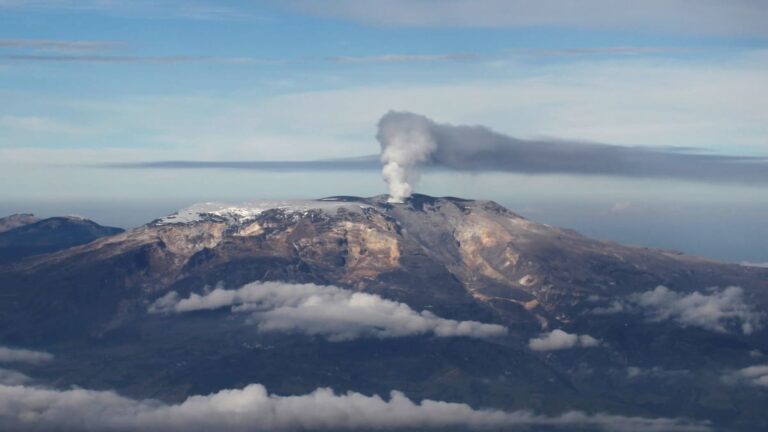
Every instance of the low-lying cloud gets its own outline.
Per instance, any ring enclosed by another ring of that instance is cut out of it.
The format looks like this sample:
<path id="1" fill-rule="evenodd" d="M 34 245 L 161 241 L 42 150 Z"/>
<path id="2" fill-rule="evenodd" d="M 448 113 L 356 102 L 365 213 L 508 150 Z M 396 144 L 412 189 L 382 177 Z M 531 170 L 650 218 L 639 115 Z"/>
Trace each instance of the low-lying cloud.
<path id="1" fill-rule="evenodd" d="M 47 362 L 53 360 L 54 356 L 51 354 L 45 352 L 13 348 L 0 346 L 0 363 L 22 363 L 37 364 Z"/>
<path id="2" fill-rule="evenodd" d="M 0 385 L 4 385 L 13 386 L 24 384 L 32 380 L 30 377 L 20 372 L 4 368 L 0 368 Z"/>
<path id="3" fill-rule="evenodd" d="M 723 290 L 712 289 L 707 293 L 695 292 L 688 294 L 674 292 L 664 286 L 658 286 L 654 290 L 634 295 L 631 300 L 636 305 L 643 309 L 646 316 L 650 321 L 659 321 L 672 320 L 684 326 L 698 327 L 721 333 L 727 333 L 737 329 L 744 334 L 750 334 L 762 327 L 762 314 L 746 303 L 744 297 L 744 290 L 740 287 L 728 287 Z"/>
<path id="4" fill-rule="evenodd" d="M 592 336 L 584 334 L 584 335 L 571 334 L 559 329 L 557 329 L 544 334 L 537 338 L 530 339 L 528 344 L 530 349 L 536 351 L 550 351 L 567 349 L 580 347 L 584 348 L 600 346 L 600 341 Z"/>
<path id="5" fill-rule="evenodd" d="M 768 364 L 764 365 L 760 365 L 750 366 L 727 374 L 722 378 L 729 383 L 745 383 L 753 385 L 768 387 Z"/>
<path id="6" fill-rule="evenodd" d="M 311 284 L 291 284 L 279 282 L 254 282 L 233 291 L 219 288 L 203 295 L 193 294 L 181 300 L 176 292 L 171 292 L 154 302 L 148 310 L 153 313 L 182 313 L 231 307 L 232 312 L 248 314 L 261 331 L 288 331 L 324 337 L 331 341 L 344 341 L 362 338 L 390 338 L 431 334 L 440 337 L 461 337 L 484 338 L 504 336 L 507 332 L 507 327 L 473 321 L 460 321 L 441 318 L 428 311 L 416 312 L 406 304 L 384 299 L 377 295 L 352 291 L 333 286 L 322 286 Z"/>
<path id="7" fill-rule="evenodd" d="M 519 426 L 585 427 L 617 431 L 709 431 L 707 424 L 678 419 L 630 417 L 606 414 L 590 414 L 574 411 L 551 417 L 524 411 L 509 412 L 497 410 L 474 409 L 465 404 L 426 400 L 416 403 L 400 392 L 392 391 L 388 399 L 352 392 L 337 394 L 330 389 L 322 388 L 306 395 L 284 396 L 269 394 L 264 385 L 252 384 L 240 389 L 229 389 L 203 396 L 192 396 L 180 403 L 169 405 L 158 401 L 128 399 L 113 392 L 76 389 L 62 391 L 24 386 L 0 386 L 0 430 L 88 430 L 111 431 L 155 430 L 192 432 L 217 430 L 244 431 L 399 429 L 436 429 L 453 427 L 476 428 L 499 428 Z"/>

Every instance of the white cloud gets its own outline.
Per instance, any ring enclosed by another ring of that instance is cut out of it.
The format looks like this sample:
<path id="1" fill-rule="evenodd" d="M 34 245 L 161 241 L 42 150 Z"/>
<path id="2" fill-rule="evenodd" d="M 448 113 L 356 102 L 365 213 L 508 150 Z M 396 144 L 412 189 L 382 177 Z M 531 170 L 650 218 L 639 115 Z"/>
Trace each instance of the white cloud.
<path id="1" fill-rule="evenodd" d="M 287 4 L 316 15 L 339 17 L 369 24 L 403 26 L 519 28 L 536 26 L 599 29 L 634 29 L 710 35 L 768 35 L 764 24 L 768 19 L 768 10 L 762 2 L 749 0 L 646 0 L 638 4 L 612 0 L 582 0 L 576 3 L 566 0 L 541 0 L 534 2 L 519 0 L 393 0 L 384 2 L 373 0 L 332 0 L 319 3 L 307 0 L 286 0 Z"/>
<path id="2" fill-rule="evenodd" d="M 4 385 L 13 386 L 20 385 L 31 381 L 31 378 L 19 372 L 12 370 L 0 368 L 0 385 Z"/>
<path id="3" fill-rule="evenodd" d="M 597 307 L 590 310 L 590 313 L 597 315 L 608 315 L 617 314 L 625 311 L 625 304 L 619 301 L 615 300 L 608 304 L 610 305 Z"/>
<path id="4" fill-rule="evenodd" d="M 762 327 L 762 313 L 753 310 L 744 300 L 744 292 L 742 288 L 733 286 L 722 290 L 712 289 L 709 294 L 704 294 L 697 291 L 689 294 L 677 293 L 663 286 L 658 286 L 654 290 L 634 295 L 631 299 L 635 304 L 644 309 L 649 320 L 656 321 L 673 320 L 684 326 L 693 326 L 723 333 L 729 332 L 733 327 L 737 327 L 745 334 L 749 334 Z"/>
<path id="5" fill-rule="evenodd" d="M 751 267 L 768 268 L 768 262 L 756 262 L 745 261 L 741 262 L 742 267 L 743 266 Z"/>
<path id="6" fill-rule="evenodd" d="M 19 131 L 35 133 L 60 134 L 69 134 L 74 135 L 87 133 L 88 129 L 57 120 L 45 117 L 33 116 L 25 116 L 3 115 L 0 118 L 0 127 Z"/>
<path id="7" fill-rule="evenodd" d="M 632 208 L 632 203 L 627 201 L 623 201 L 625 202 L 618 202 L 614 204 L 611 208 L 611 213 L 622 213 Z"/>
<path id="8" fill-rule="evenodd" d="M 539 338 L 533 338 L 529 340 L 529 348 L 535 351 L 547 351 L 567 349 L 578 347 L 595 347 L 599 345 L 600 341 L 589 335 L 584 335 L 570 334 L 557 328 L 549 333 L 542 334 Z"/>
<path id="9" fill-rule="evenodd" d="M 252 320 L 261 331 L 290 331 L 321 336 L 333 341 L 342 341 L 368 337 L 387 338 L 432 334 L 438 337 L 468 337 L 481 338 L 504 336 L 508 330 L 503 326 L 472 321 L 459 321 L 441 318 L 428 311 L 416 312 L 406 304 L 384 299 L 377 295 L 356 292 L 332 286 L 320 286 L 312 284 L 291 284 L 279 282 L 255 282 L 234 290 L 219 288 L 203 295 L 193 294 L 181 300 L 176 292 L 170 292 L 149 307 L 149 311 L 156 313 L 167 312 L 182 313 L 203 310 L 209 310 L 232 306 L 232 312 L 249 313 Z"/>
<path id="10" fill-rule="evenodd" d="M 45 352 L 35 351 L 23 349 L 18 349 L 0 346 L 0 363 L 26 363 L 35 364 L 47 362 L 53 360 L 53 355 Z"/>
<path id="11" fill-rule="evenodd" d="M 723 378 L 726 382 L 733 383 L 746 383 L 755 385 L 768 387 L 768 365 L 755 365 L 726 374 Z"/>
<path id="12" fill-rule="evenodd" d="M 302 430 L 313 429 L 332 430 L 387 429 L 408 428 L 413 429 L 458 427 L 481 428 L 500 428 L 518 426 L 583 426 L 616 431 L 700 431 L 709 429 L 706 424 L 666 418 L 653 419 L 602 414 L 591 415 L 575 411 L 552 417 L 535 415 L 526 411 L 476 410 L 465 404 L 426 400 L 416 404 L 400 392 L 393 391 L 388 399 L 351 392 L 339 395 L 328 389 L 319 389 L 309 394 L 296 396 L 280 396 L 268 393 L 263 385 L 253 384 L 241 389 L 224 390 L 205 396 L 192 396 L 178 404 L 170 405 L 151 400 L 134 400 L 122 397 L 113 392 L 76 389 L 61 391 L 23 386 L 0 386 L 0 428 L 6 430 L 94 430 L 105 431 L 154 430 L 195 432 L 215 430 L 244 431 Z"/>
<path id="13" fill-rule="evenodd" d="M 764 79 L 768 56 L 765 51 L 753 50 L 729 54 L 729 60 L 721 62 L 647 58 L 572 62 L 548 65 L 514 65 L 507 71 L 450 83 L 395 83 L 368 85 L 355 81 L 334 90 L 296 91 L 268 96 L 245 89 L 237 95 L 135 96 L 106 101 L 70 100 L 26 93 L 4 95 L 10 105 L 29 111 L 47 112 L 52 105 L 77 115 L 77 121 L 105 131 L 90 138 L 102 142 L 151 141 L 154 145 L 141 148 L 145 161 L 156 157 L 157 150 L 168 151 L 163 157 L 171 160 L 312 159 L 377 153 L 378 149 L 374 138 L 377 120 L 391 108 L 423 113 L 440 122 L 485 125 L 502 133 L 522 138 L 556 137 L 625 145 L 690 146 L 710 148 L 725 152 L 764 152 L 768 135 L 764 126 L 768 121 L 768 83 Z M 93 146 L 89 159 L 116 162 L 103 146 Z M 35 137 L 18 136 L 8 142 L 22 147 Z M 83 140 L 69 140 L 68 147 L 82 146 Z"/>

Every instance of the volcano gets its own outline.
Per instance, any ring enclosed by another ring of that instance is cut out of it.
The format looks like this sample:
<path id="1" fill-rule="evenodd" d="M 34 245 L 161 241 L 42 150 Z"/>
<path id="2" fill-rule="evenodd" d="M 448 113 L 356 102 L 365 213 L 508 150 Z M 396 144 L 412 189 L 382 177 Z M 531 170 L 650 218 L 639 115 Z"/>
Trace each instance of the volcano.
<path id="1" fill-rule="evenodd" d="M 260 201 L 240 204 L 202 203 L 124 232 L 112 232 L 91 242 L 17 260 L 0 265 L 0 343 L 48 351 L 57 361 L 19 369 L 53 386 L 114 390 L 131 398 L 156 398 L 171 403 L 195 394 L 205 394 L 257 382 L 280 394 L 304 394 L 320 387 L 379 395 L 397 388 L 413 399 L 431 398 L 507 410 L 612 412 L 630 416 L 687 417 L 732 431 L 768 428 L 768 388 L 749 370 L 767 362 L 768 342 L 764 313 L 768 306 L 768 269 L 717 262 L 672 251 L 626 246 L 588 238 L 574 231 L 536 223 L 492 202 L 415 194 L 402 203 L 388 203 L 387 196 L 363 197 L 339 196 L 303 201 Z M 366 302 L 370 314 L 357 316 L 351 306 Z"/>

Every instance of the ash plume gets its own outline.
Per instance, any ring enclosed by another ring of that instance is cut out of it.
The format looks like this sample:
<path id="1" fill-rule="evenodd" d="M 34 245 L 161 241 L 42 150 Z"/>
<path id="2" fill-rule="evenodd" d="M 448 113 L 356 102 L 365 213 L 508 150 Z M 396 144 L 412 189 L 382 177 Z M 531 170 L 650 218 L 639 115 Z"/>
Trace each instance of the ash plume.
<path id="1" fill-rule="evenodd" d="M 412 185 L 417 179 L 417 166 L 422 163 L 428 161 L 433 153 L 437 150 L 437 144 L 433 138 L 432 129 L 435 124 L 428 118 L 405 112 L 397 112 L 391 111 L 382 117 L 378 124 L 377 139 L 381 146 L 381 153 L 380 158 L 383 165 L 382 174 L 389 187 L 390 202 L 401 202 L 412 194 Z"/>
<path id="2" fill-rule="evenodd" d="M 713 182 L 730 182 L 750 184 L 768 184 L 768 158 L 697 153 L 696 149 L 675 147 L 649 147 L 613 145 L 576 141 L 519 139 L 496 132 L 486 127 L 442 124 L 415 113 L 390 111 L 379 120 L 377 138 L 381 146 L 382 173 L 390 191 L 390 202 L 401 202 L 410 196 L 421 166 L 472 172 L 517 172 L 527 174 L 601 175 L 643 178 L 664 178 Z"/>

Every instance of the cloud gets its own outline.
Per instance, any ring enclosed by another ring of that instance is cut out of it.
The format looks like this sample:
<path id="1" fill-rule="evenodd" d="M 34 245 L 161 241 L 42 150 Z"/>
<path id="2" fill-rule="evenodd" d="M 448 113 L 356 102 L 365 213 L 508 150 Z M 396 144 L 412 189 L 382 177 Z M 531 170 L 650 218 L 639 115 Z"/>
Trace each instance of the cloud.
<path id="1" fill-rule="evenodd" d="M 768 387 L 768 365 L 754 365 L 756 366 L 751 366 L 726 374 L 723 378 L 724 381 L 730 383 L 745 383 L 753 385 Z"/>
<path id="2" fill-rule="evenodd" d="M 52 118 L 36 116 L 26 116 L 0 115 L 0 127 L 27 132 L 75 135 L 87 133 L 88 129 L 66 123 Z"/>
<path id="3" fill-rule="evenodd" d="M 424 62 L 461 61 L 481 60 L 485 57 L 478 54 L 470 53 L 451 53 L 447 54 L 387 54 L 367 56 L 342 56 L 330 57 L 326 60 L 336 63 L 401 63 Z"/>
<path id="4" fill-rule="evenodd" d="M 243 65 L 273 65 L 282 63 L 278 60 L 268 60 L 249 57 L 222 57 L 200 56 L 186 56 L 182 55 L 170 56 L 125 56 L 103 55 L 46 55 L 24 54 L 17 54 L 13 55 L 7 55 L 0 57 L 2 59 L 17 61 L 60 62 L 101 63 L 140 63 L 163 64 L 204 63 L 209 63 Z"/>
<path id="5" fill-rule="evenodd" d="M 728 61 L 652 60 L 645 58 L 529 65 L 522 74 L 485 75 L 460 82 L 436 79 L 434 83 L 394 83 L 370 85 L 350 82 L 345 88 L 308 91 L 295 90 L 268 97 L 259 97 L 246 89 L 237 96 L 122 97 L 111 101 L 60 97 L 55 101 L 68 107 L 90 125 L 103 125 L 114 131 L 111 135 L 61 142 L 61 147 L 92 147 L 89 160 L 100 154 L 103 162 L 130 161 L 104 155 L 104 142 L 146 142 L 147 138 L 157 145 L 140 149 L 146 154 L 140 161 L 196 161 L 236 165 L 238 161 L 300 161 L 376 153 L 377 148 L 372 129 L 382 114 L 393 108 L 427 113 L 438 122 L 489 125 L 501 133 L 519 137 L 564 137 L 629 146 L 644 145 L 702 147 L 727 153 L 763 154 L 767 135 L 764 126 L 768 120 L 768 84 L 764 78 L 768 56 L 754 49 L 727 53 Z M 7 95 L 9 104 L 33 111 L 49 110 L 50 100 L 42 95 L 27 92 Z M 27 138 L 6 139 L 6 146 L 31 147 Z M 163 157 L 154 156 L 161 149 L 171 155 Z M 51 147 L 48 141 L 34 144 Z"/>
<path id="6" fill-rule="evenodd" d="M 141 0 L 122 1 L 116 0 L 0 0 L 0 8 L 17 9 L 36 11 L 44 11 L 51 10 L 78 13 L 87 12 L 118 16 L 149 18 L 168 17 L 195 20 L 216 20 L 255 19 L 260 21 L 266 18 L 253 12 L 258 12 L 257 8 L 232 7 L 211 1 L 165 0 L 161 1 Z"/>
<path id="7" fill-rule="evenodd" d="M 768 268 L 768 262 L 754 262 L 744 261 L 740 263 L 743 266 L 749 267 Z"/>
<path id="8" fill-rule="evenodd" d="M 19 372 L 12 370 L 0 368 L 0 385 L 15 386 L 24 384 L 32 380 L 31 378 Z"/>
<path id="9" fill-rule="evenodd" d="M 625 30 L 629 29 L 690 34 L 721 35 L 767 35 L 768 31 L 764 24 L 768 18 L 768 10 L 762 2 L 750 0 L 734 0 L 726 2 L 715 0 L 648 0 L 629 8 L 627 3 L 608 0 L 582 0 L 577 3 L 567 0 L 541 0 L 534 3 L 518 0 L 393 0 L 385 2 L 374 0 L 329 0 L 321 4 L 308 0 L 289 0 L 282 2 L 297 10 L 316 15 L 347 19 L 368 24 L 389 26 L 503 28 L 556 27 L 605 30 L 618 29 Z"/>
<path id="10" fill-rule="evenodd" d="M 670 54 L 686 52 L 688 50 L 680 48 L 656 47 L 650 46 L 608 46 L 604 47 L 578 48 L 546 49 L 506 50 L 510 54 L 522 54 L 535 56 L 556 57 L 573 57 L 594 56 L 617 55 L 627 55 L 631 56 L 653 54 Z"/>
<path id="11" fill-rule="evenodd" d="M 355 171 L 360 170 L 379 170 L 381 165 L 377 156 L 372 155 L 355 158 L 347 158 L 305 161 L 181 161 L 128 162 L 101 164 L 97 165 L 115 168 L 155 168 L 188 169 L 221 168 L 270 171 L 326 171 L 349 170 Z"/>
<path id="12" fill-rule="evenodd" d="M 427 117 L 413 113 L 390 111 L 381 118 L 377 135 L 381 148 L 382 174 L 389 185 L 391 198 L 398 203 L 409 196 L 421 169 L 456 170 L 466 172 L 510 172 L 532 174 L 597 175 L 637 178 L 664 178 L 723 183 L 768 184 L 768 158 L 762 157 L 718 155 L 695 153 L 692 149 L 625 146 L 562 140 L 524 140 L 501 134 L 482 126 L 459 126 L 437 123 Z M 112 167 L 135 168 L 228 168 L 283 171 L 342 170 L 373 169 L 373 155 L 358 158 L 305 161 L 168 161 L 107 164 Z M 630 202 L 621 202 L 612 207 L 611 212 L 623 212 L 632 206 Z"/>
<path id="13" fill-rule="evenodd" d="M 483 338 L 505 336 L 508 330 L 503 326 L 472 321 L 459 321 L 441 318 L 428 311 L 416 312 L 406 304 L 384 299 L 376 295 L 351 291 L 333 286 L 322 286 L 311 284 L 291 284 L 279 282 L 254 282 L 233 291 L 219 288 L 203 295 L 193 294 L 181 300 L 176 292 L 170 292 L 150 305 L 149 313 L 182 313 L 231 307 L 232 312 L 247 313 L 261 331 L 289 331 L 324 337 L 331 341 L 344 341 L 362 338 L 389 338 L 430 334 L 440 337 L 464 337 Z"/>
<path id="14" fill-rule="evenodd" d="M 44 352 L 12 348 L 0 346 L 0 363 L 24 363 L 37 364 L 47 362 L 53 360 L 54 356 L 51 354 Z"/>
<path id="15" fill-rule="evenodd" d="M 382 174 L 389 187 L 393 202 L 400 202 L 411 194 L 414 182 L 418 177 L 420 165 L 474 172 L 503 171 L 530 173 L 549 173 L 638 177 L 660 177 L 710 181 L 768 183 L 768 158 L 713 155 L 691 153 L 689 149 L 634 147 L 559 140 L 524 140 L 501 134 L 482 126 L 459 126 L 437 123 L 425 116 L 407 112 L 390 111 L 381 118 L 378 124 L 377 138 L 381 145 Z"/>
<path id="16" fill-rule="evenodd" d="M 663 286 L 658 286 L 653 290 L 634 295 L 631 300 L 635 304 L 644 309 L 647 317 L 650 321 L 658 321 L 673 320 L 684 326 L 694 326 L 721 333 L 727 333 L 735 328 L 740 329 L 743 334 L 750 334 L 762 327 L 762 313 L 753 310 L 751 306 L 745 303 L 743 288 L 732 286 L 723 290 L 711 289 L 709 294 L 701 293 L 697 291 L 689 294 L 677 293 Z"/>
<path id="17" fill-rule="evenodd" d="M 632 203 L 627 201 L 622 201 L 624 202 L 618 202 L 614 204 L 611 208 L 611 213 L 622 213 L 632 208 Z"/>
<path id="18" fill-rule="evenodd" d="M 600 345 L 600 341 L 589 335 L 584 335 L 570 334 L 557 328 L 549 333 L 542 334 L 540 337 L 530 339 L 528 344 L 530 349 L 536 351 L 547 351 L 560 350 L 581 347 L 595 347 Z"/>
<path id="19" fill-rule="evenodd" d="M 125 398 L 113 392 L 76 389 L 61 391 L 23 386 L 0 386 L 0 428 L 7 430 L 90 430 L 113 431 L 149 430 L 182 431 L 190 432 L 216 430 L 242 431 L 309 430 L 411 429 L 470 428 L 500 428 L 518 426 L 538 426 L 565 427 L 582 426 L 615 431 L 702 431 L 710 429 L 705 423 L 663 418 L 654 419 L 603 414 L 590 414 L 574 411 L 551 417 L 532 414 L 527 411 L 508 412 L 497 410 L 474 409 L 465 404 L 426 400 L 416 403 L 397 391 L 392 391 L 388 399 L 352 392 L 337 394 L 325 387 L 308 394 L 295 396 L 280 396 L 268 393 L 264 385 L 252 384 L 240 389 L 230 389 L 203 396 L 192 396 L 180 403 L 171 405 L 152 400 L 136 400 Z"/>
<path id="20" fill-rule="evenodd" d="M 510 171 L 535 173 L 597 174 L 636 177 L 666 177 L 717 181 L 768 182 L 768 159 L 733 156 L 707 155 L 672 149 L 624 146 L 561 140 L 523 140 L 504 135 L 482 126 L 458 126 L 436 123 L 426 117 L 406 112 L 390 112 L 380 122 L 384 124 L 409 119 L 419 119 L 425 133 L 437 143 L 436 149 L 430 156 L 428 163 L 448 168 L 471 171 Z"/>
<path id="21" fill-rule="evenodd" d="M 99 51 L 106 51 L 116 49 L 124 46 L 124 44 L 118 42 L 104 41 L 83 41 L 61 40 L 29 39 L 0 39 L 0 48 L 13 48 L 60 51 L 82 51 L 86 52 Z"/>
<path id="22" fill-rule="evenodd" d="M 600 315 L 611 315 L 621 313 L 625 311 L 625 306 L 622 302 L 614 300 L 608 305 L 594 308 L 589 311 L 591 314 Z"/>

